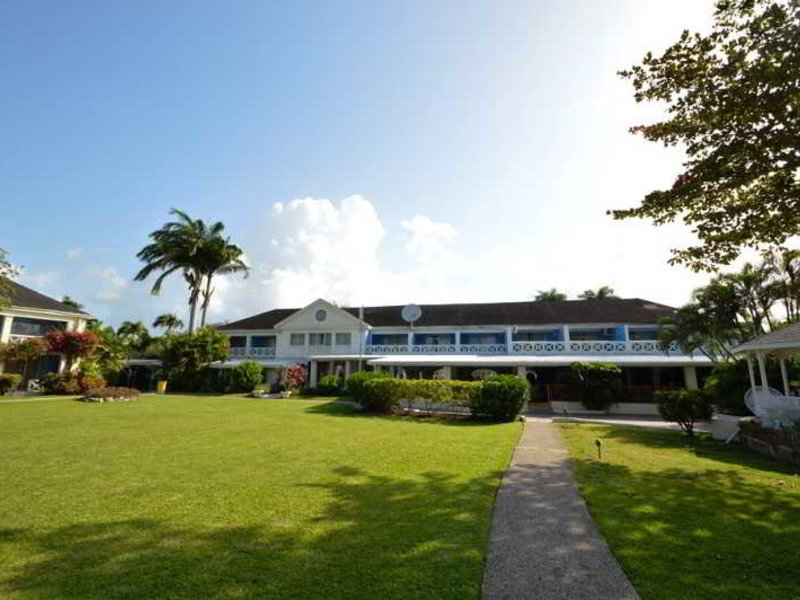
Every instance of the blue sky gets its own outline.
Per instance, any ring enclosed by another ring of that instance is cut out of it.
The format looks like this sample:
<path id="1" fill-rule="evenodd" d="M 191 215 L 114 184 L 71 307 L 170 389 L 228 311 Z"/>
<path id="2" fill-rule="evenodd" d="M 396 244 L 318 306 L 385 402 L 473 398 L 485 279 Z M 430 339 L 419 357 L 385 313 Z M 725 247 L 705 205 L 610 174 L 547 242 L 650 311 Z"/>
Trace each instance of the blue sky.
<path id="1" fill-rule="evenodd" d="M 302 303 L 321 295 L 343 303 L 517 300 L 554 285 L 574 293 L 609 282 L 622 294 L 680 304 L 702 278 L 666 264 L 669 246 L 689 239 L 681 226 L 657 230 L 644 223 L 612 223 L 604 209 L 635 204 L 647 190 L 670 183 L 681 156 L 628 135 L 627 126 L 658 117 L 658 108 L 635 106 L 628 85 L 614 73 L 674 40 L 683 28 L 706 28 L 712 2 L 655 0 L 303 2 L 44 2 L 11 0 L 0 4 L 0 129 L 5 144 L 0 159 L 0 243 L 26 271 L 21 281 L 53 295 L 71 294 L 105 320 L 146 319 L 168 310 L 185 311 L 182 283 L 177 279 L 158 299 L 147 296 L 148 285 L 130 281 L 138 266 L 134 255 L 174 205 L 206 220 L 223 220 L 254 268 L 250 278 L 220 281 L 212 313 L 218 321 L 281 305 Z"/>

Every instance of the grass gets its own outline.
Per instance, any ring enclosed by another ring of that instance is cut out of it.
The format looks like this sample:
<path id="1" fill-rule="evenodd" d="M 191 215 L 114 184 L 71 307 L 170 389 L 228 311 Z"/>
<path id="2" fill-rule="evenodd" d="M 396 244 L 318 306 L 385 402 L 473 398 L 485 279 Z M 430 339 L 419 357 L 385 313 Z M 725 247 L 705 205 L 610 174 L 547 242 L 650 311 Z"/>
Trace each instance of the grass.
<path id="1" fill-rule="evenodd" d="M 4 599 L 313 598 L 474 598 L 478 595 L 494 494 L 521 428 L 518 423 L 496 425 L 360 416 L 349 407 L 324 401 L 264 400 L 225 397 L 147 396 L 131 403 L 85 404 L 70 400 L 0 401 L 0 596 Z"/>
<path id="2" fill-rule="evenodd" d="M 714 598 L 782 600 L 800 599 L 800 467 L 785 466 L 752 454 L 743 449 L 717 444 L 705 436 L 693 441 L 679 433 L 597 425 L 567 424 L 561 425 L 576 471 L 579 487 L 598 526 L 643 599 L 705 599 Z M 597 461 L 595 439 L 603 439 L 603 461 Z"/>

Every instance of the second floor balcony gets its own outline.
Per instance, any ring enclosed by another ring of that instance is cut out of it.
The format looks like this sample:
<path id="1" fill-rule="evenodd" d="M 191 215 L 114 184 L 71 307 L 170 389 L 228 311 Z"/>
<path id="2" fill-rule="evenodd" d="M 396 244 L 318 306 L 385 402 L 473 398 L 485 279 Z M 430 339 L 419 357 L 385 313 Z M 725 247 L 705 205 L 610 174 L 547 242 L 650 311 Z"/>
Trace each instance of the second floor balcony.
<path id="1" fill-rule="evenodd" d="M 465 354 L 488 355 L 568 355 L 627 354 L 639 355 L 646 354 L 683 354 L 674 342 L 665 348 L 656 340 L 631 340 L 625 341 L 581 340 L 579 341 L 512 341 L 510 345 L 503 343 L 465 344 L 368 344 L 365 349 L 365 353 L 375 355 L 408 354 Z"/>

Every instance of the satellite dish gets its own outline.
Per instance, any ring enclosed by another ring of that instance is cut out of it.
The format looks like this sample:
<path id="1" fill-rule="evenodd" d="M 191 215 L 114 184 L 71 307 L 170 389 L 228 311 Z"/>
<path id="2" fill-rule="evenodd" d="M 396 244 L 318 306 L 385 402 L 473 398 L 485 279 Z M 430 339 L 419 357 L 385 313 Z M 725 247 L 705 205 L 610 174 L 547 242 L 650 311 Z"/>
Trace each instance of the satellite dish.
<path id="1" fill-rule="evenodd" d="M 420 318 L 422 314 L 421 308 L 418 305 L 410 304 L 403 307 L 401 311 L 401 316 L 403 320 L 410 324 L 412 324 Z"/>

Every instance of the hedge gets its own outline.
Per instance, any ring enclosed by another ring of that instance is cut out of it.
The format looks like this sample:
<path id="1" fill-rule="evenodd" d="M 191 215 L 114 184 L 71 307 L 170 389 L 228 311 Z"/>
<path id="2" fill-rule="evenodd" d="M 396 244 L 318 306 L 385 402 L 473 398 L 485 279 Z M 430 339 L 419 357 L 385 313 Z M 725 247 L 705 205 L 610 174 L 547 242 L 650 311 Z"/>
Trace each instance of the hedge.
<path id="1" fill-rule="evenodd" d="M 385 376 L 365 378 L 363 385 L 364 392 L 357 399 L 365 411 L 389 414 L 399 411 L 404 400 L 408 406 L 415 404 L 447 404 L 468 407 L 473 417 L 494 420 L 513 420 L 519 413 L 529 395 L 529 388 L 526 382 L 514 376 L 508 375 L 498 375 L 479 382 L 474 382 L 443 380 L 422 380 L 398 379 Z"/>
<path id="2" fill-rule="evenodd" d="M 345 386 L 345 392 L 355 401 L 363 404 L 366 398 L 367 391 L 366 388 L 367 382 L 377 379 L 386 379 L 391 377 L 388 373 L 380 371 L 358 371 L 350 376 L 347 380 Z"/>
<path id="3" fill-rule="evenodd" d="M 7 374 L 0 374 L 0 396 L 4 395 L 9 392 L 13 391 L 18 388 L 22 380 L 22 376 L 18 374 L 9 373 Z"/>
<path id="4" fill-rule="evenodd" d="M 343 383 L 342 378 L 332 374 L 322 376 L 315 391 L 318 395 L 327 396 L 337 396 L 341 394 L 343 390 Z"/>
<path id="5" fill-rule="evenodd" d="M 245 361 L 235 366 L 230 373 L 230 381 L 234 391 L 240 392 L 251 391 L 263 382 L 263 365 L 252 361 Z"/>

